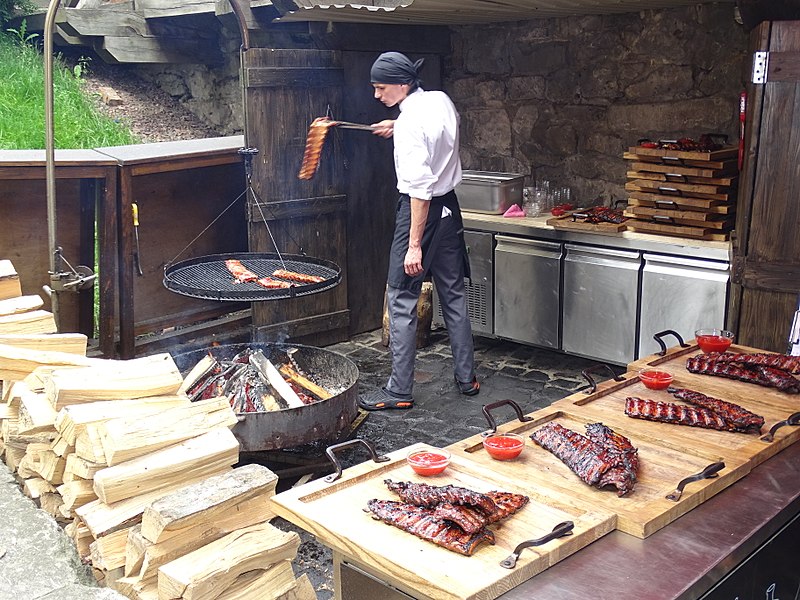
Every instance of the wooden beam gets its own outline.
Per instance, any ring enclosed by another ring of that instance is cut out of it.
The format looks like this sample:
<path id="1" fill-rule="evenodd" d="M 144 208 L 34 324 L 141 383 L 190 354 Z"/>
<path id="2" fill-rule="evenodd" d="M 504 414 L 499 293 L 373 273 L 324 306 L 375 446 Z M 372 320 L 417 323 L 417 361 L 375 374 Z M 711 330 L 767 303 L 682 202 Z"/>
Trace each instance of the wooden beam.
<path id="1" fill-rule="evenodd" d="M 219 47 L 204 39 L 147 37 L 139 36 L 106 36 L 94 44 L 94 48 L 107 62 L 116 63 L 140 63 L 207 64 L 218 64 L 222 62 L 222 57 Z"/>

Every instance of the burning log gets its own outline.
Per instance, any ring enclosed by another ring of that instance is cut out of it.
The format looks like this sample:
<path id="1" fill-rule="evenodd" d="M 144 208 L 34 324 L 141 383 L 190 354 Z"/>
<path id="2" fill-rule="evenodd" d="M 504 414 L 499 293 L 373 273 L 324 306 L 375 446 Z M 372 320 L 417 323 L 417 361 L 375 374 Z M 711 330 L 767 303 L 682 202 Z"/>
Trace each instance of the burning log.
<path id="1" fill-rule="evenodd" d="M 206 354 L 190 371 L 180 388 L 192 402 L 216 395 L 226 395 L 236 413 L 262 412 L 301 407 L 314 402 L 331 398 L 332 394 L 314 382 L 293 365 L 288 353 L 284 362 L 276 363 L 266 357 L 261 350 L 247 349 L 229 360 L 219 361 L 210 354 Z"/>

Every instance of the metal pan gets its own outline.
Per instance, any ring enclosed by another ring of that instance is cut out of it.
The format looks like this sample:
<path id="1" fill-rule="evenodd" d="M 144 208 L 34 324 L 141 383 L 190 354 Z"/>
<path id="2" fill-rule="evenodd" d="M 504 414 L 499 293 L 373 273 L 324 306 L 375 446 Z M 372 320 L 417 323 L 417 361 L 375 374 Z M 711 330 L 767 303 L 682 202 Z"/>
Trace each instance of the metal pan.
<path id="1" fill-rule="evenodd" d="M 196 298 L 219 301 L 243 301 L 247 302 L 293 298 L 326 291 L 336 286 L 341 280 L 341 271 L 338 265 L 326 260 L 300 255 L 265 253 L 231 253 L 208 255 L 179 262 L 165 268 L 163 282 L 166 288 L 174 292 Z M 260 277 L 269 276 L 277 269 L 284 269 L 301 273 L 323 277 L 325 281 L 309 284 L 296 284 L 292 287 L 283 289 L 268 289 L 254 282 L 237 283 L 225 265 L 225 261 L 231 259 L 238 260 Z"/>

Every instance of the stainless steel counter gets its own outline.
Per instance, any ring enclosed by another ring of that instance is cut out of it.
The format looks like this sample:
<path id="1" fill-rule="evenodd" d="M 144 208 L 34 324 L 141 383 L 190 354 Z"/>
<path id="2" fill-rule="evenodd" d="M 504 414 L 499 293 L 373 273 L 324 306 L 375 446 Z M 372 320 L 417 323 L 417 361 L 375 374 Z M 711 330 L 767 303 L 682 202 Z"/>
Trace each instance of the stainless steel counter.
<path id="1" fill-rule="evenodd" d="M 573 600 L 625 598 L 692 600 L 699 598 L 800 512 L 800 444 L 794 444 L 754 469 L 744 478 L 646 539 L 641 539 L 616 531 L 605 536 L 501 596 L 502 600 Z M 791 574 L 796 578 L 800 554 L 795 538 L 793 554 L 786 557 L 795 568 Z M 764 598 L 763 592 L 753 595 L 737 591 L 740 598 Z M 787 590 L 783 589 L 775 596 L 783 598 Z M 796 597 L 794 588 L 787 597 Z"/>
<path id="2" fill-rule="evenodd" d="M 462 214 L 466 229 L 538 238 L 548 240 L 599 245 L 614 248 L 647 251 L 714 260 L 726 261 L 730 259 L 731 243 L 727 242 L 693 240 L 685 238 L 638 233 L 625 231 L 612 234 L 558 230 L 546 224 L 547 216 L 532 218 L 525 217 L 517 218 L 506 218 L 501 215 L 490 215 L 465 211 Z"/>

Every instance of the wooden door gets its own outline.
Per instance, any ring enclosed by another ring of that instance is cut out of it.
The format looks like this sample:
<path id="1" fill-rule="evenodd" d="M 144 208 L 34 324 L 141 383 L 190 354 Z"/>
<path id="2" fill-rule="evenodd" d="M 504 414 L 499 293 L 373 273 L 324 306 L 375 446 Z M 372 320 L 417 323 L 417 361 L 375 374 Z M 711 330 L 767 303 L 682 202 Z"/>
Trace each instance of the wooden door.
<path id="1" fill-rule="evenodd" d="M 733 292 L 729 322 L 741 344 L 782 352 L 786 351 L 789 329 L 800 291 L 800 21 L 763 22 L 751 32 L 750 48 L 755 59 L 757 53 L 766 53 L 766 62 L 758 55 L 758 64 L 763 66 L 765 83 L 749 83 L 745 155 L 740 185 L 736 232 L 733 242 Z"/>
<path id="2" fill-rule="evenodd" d="M 244 52 L 243 77 L 247 115 L 246 144 L 259 150 L 253 161 L 252 189 L 255 195 L 248 200 L 249 251 L 301 254 L 332 261 L 342 268 L 342 282 L 332 290 L 299 298 L 252 303 L 252 318 L 255 338 L 260 341 L 291 339 L 321 346 L 346 339 L 349 326 L 349 313 L 347 301 L 347 253 L 345 167 L 339 131 L 330 131 L 322 151 L 320 168 L 312 180 L 298 180 L 297 175 L 301 164 L 308 128 L 313 119 L 329 112 L 341 119 L 344 76 L 339 52 L 333 51 L 252 48 Z"/>

